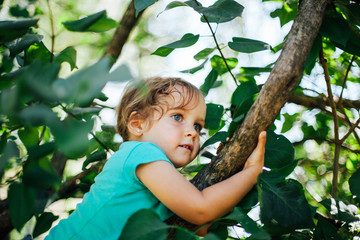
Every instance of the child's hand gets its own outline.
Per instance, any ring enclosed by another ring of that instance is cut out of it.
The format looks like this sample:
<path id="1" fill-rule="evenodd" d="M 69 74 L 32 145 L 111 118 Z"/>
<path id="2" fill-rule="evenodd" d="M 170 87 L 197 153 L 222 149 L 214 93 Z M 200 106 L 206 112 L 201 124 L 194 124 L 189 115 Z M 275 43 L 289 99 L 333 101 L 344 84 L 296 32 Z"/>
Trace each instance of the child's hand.
<path id="1" fill-rule="evenodd" d="M 263 131 L 259 134 L 258 143 L 256 147 L 247 160 L 245 164 L 244 169 L 249 168 L 254 168 L 259 175 L 262 171 L 264 164 L 265 145 L 266 141 L 266 133 L 267 132 Z"/>

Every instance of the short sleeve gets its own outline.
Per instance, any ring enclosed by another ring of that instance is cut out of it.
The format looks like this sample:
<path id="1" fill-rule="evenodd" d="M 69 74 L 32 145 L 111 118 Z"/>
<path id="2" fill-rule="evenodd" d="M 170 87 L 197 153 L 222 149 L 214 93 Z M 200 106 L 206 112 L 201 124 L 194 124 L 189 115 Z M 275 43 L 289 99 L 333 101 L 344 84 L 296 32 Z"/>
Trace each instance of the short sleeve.
<path id="1" fill-rule="evenodd" d="M 156 161 L 164 161 L 168 162 L 173 165 L 162 150 L 160 148 L 153 144 L 148 142 L 141 142 L 135 146 L 129 154 L 124 164 L 124 169 L 129 175 L 132 180 L 143 185 L 139 179 L 137 177 L 135 172 L 137 167 L 142 164 L 144 164 Z"/>

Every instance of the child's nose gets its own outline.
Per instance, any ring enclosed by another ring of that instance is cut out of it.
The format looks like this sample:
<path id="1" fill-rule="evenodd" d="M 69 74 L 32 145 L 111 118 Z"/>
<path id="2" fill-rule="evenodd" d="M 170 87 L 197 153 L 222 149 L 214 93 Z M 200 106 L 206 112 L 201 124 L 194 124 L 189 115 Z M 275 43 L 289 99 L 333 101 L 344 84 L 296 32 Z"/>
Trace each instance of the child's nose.
<path id="1" fill-rule="evenodd" d="M 195 129 L 193 125 L 189 126 L 188 125 L 185 131 L 185 136 L 190 137 L 195 137 L 197 134 L 198 133 Z"/>

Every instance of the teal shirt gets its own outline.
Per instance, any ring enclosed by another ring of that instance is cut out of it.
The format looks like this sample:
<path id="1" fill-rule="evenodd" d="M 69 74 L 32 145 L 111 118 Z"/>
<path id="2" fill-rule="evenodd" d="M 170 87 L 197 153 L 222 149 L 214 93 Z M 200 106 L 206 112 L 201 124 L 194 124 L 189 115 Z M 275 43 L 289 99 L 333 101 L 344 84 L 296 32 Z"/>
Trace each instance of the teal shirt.
<path id="1" fill-rule="evenodd" d="M 58 225 L 53 228 L 45 239 L 47 240 L 88 239 L 118 239 L 125 224 L 128 219 L 132 214 L 141 209 L 154 209 L 163 221 L 168 218 L 173 214 L 140 182 L 135 173 L 136 168 L 141 164 L 162 160 L 170 162 L 163 151 L 154 144 L 145 142 L 135 142 L 131 141 L 121 144 L 120 148 L 107 162 L 104 167 L 102 172 L 95 178 L 95 182 L 91 187 L 89 192 L 85 194 L 82 202 L 78 204 L 75 211 L 66 219 L 60 221 Z"/>

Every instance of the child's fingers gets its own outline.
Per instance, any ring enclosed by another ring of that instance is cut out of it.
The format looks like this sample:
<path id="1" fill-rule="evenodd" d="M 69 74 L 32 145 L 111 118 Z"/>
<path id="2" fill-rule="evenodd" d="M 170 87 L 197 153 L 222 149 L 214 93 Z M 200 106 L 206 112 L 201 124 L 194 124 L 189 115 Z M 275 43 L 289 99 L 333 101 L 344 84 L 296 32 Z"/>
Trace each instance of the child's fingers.
<path id="1" fill-rule="evenodd" d="M 266 139 L 266 131 L 262 131 L 259 135 L 258 141 L 257 148 L 264 149 L 265 149 Z"/>

